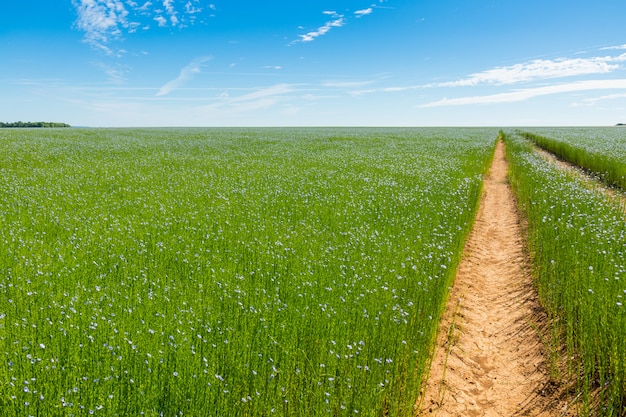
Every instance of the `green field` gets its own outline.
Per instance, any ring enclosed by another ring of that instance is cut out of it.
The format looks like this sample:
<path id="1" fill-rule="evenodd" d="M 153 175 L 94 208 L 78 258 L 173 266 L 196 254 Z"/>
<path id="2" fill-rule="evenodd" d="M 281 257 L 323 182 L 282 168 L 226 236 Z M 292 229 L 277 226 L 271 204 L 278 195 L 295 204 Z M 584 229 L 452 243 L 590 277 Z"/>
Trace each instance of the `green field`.
<path id="1" fill-rule="evenodd" d="M 13 130 L 0 132 L 0 409 L 3 415 L 212 415 L 216 416 L 327 415 L 412 416 L 447 292 L 478 202 L 483 176 L 490 162 L 497 131 L 488 129 L 68 129 L 64 130 Z"/>
<path id="2" fill-rule="evenodd" d="M 23 416 L 117 415 L 290 416 L 411 416 L 430 361 L 439 320 L 478 204 L 483 178 L 491 162 L 498 130 L 487 128 L 347 128 L 239 129 L 5 129 L 0 135 L 0 415 Z M 626 379 L 626 217 L 618 202 L 537 155 L 521 131 L 505 133 L 511 182 L 528 225 L 528 244 L 536 286 L 552 325 L 548 345 L 554 380 L 576 380 L 573 398 L 582 400 L 581 413 L 617 417 L 625 405 Z M 587 143 L 600 146 L 603 129 L 592 130 Z M 562 128 L 563 137 L 575 137 L 580 130 Z M 532 131 L 548 137 L 553 131 Z"/>

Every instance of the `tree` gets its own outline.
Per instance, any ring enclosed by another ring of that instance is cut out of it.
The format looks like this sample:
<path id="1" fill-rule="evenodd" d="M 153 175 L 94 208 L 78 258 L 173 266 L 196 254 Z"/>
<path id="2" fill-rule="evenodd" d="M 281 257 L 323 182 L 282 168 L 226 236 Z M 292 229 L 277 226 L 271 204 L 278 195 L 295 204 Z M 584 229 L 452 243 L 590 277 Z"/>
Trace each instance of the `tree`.
<path id="1" fill-rule="evenodd" d="M 9 122 L 11 123 L 0 122 L 0 128 L 60 128 L 71 127 L 69 124 L 56 122 L 25 122 L 20 121 L 16 122 Z"/>

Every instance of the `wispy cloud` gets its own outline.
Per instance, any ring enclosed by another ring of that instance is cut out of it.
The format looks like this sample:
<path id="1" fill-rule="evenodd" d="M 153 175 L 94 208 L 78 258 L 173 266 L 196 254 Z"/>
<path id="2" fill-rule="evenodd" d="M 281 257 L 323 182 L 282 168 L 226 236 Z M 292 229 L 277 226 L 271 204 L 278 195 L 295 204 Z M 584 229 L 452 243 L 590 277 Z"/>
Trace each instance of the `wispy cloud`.
<path id="1" fill-rule="evenodd" d="M 93 47 L 101 50 L 108 54 L 113 54 L 112 50 L 105 45 L 113 40 L 121 38 L 123 29 L 129 27 L 128 18 L 128 12 L 123 3 L 119 0 L 73 0 L 72 3 L 76 9 L 77 15 L 76 27 L 85 32 L 85 41 Z"/>
<path id="2" fill-rule="evenodd" d="M 446 98 L 421 105 L 422 108 L 465 105 L 507 103 L 524 101 L 535 97 L 542 96 L 565 93 L 596 90 L 617 89 L 626 89 L 626 79 L 615 79 L 613 80 L 589 80 L 563 84 L 559 84 L 525 89 L 521 89 L 503 93 L 489 95 L 454 98 L 450 99 Z"/>
<path id="3" fill-rule="evenodd" d="M 210 56 L 203 56 L 195 59 L 185 67 L 181 69 L 179 76 L 176 78 L 163 85 L 157 93 L 156 96 L 162 96 L 166 95 L 179 88 L 193 78 L 195 74 L 197 74 L 201 72 L 202 65 L 213 58 Z"/>
<path id="4" fill-rule="evenodd" d="M 371 7 L 369 7 L 369 8 L 361 10 L 358 10 L 354 12 L 355 16 L 358 18 L 371 14 L 373 12 L 373 8 Z"/>
<path id="5" fill-rule="evenodd" d="M 177 26 L 179 23 L 178 13 L 174 7 L 173 2 L 173 0 L 164 0 L 163 5 L 167 14 L 169 17 L 169 21 L 172 25 L 173 26 Z"/>
<path id="6" fill-rule="evenodd" d="M 560 58 L 552 60 L 536 60 L 504 67 L 498 67 L 477 73 L 471 74 L 467 77 L 459 80 L 425 84 L 414 84 L 363 89 L 356 89 L 350 93 L 356 96 L 377 93 L 393 93 L 438 88 L 473 87 L 488 86 L 504 86 L 516 84 L 537 82 L 542 80 L 604 74 L 608 74 L 624 68 L 623 64 L 626 60 L 626 52 L 621 55 L 570 59 L 572 58 Z M 510 97 L 517 97 L 520 92 L 492 96 L 505 98 Z M 621 49 L 621 47 L 611 47 L 611 49 Z M 516 91 L 532 91 L 530 89 Z"/>
<path id="7" fill-rule="evenodd" d="M 200 7 L 199 2 L 198 0 L 194 0 L 192 3 L 192 1 L 188 1 L 185 5 L 185 9 L 186 13 L 190 15 L 194 15 L 203 11 L 203 7 Z M 210 3 L 207 7 L 211 10 L 215 11 L 216 9 L 215 5 Z"/>
<path id="8" fill-rule="evenodd" d="M 228 113 L 238 113 L 262 109 L 266 109 L 274 106 L 279 103 L 293 98 L 292 93 L 297 92 L 300 85 L 282 83 L 266 87 L 262 87 L 243 95 L 231 97 L 229 93 L 225 92 L 220 95 L 220 102 L 203 107 L 205 111 L 224 111 Z"/>
<path id="9" fill-rule="evenodd" d="M 424 89 L 429 87 L 429 85 L 406 85 L 408 86 L 403 86 L 383 87 L 379 88 L 365 89 L 355 90 L 350 93 L 356 96 L 375 93 L 394 93 Z"/>
<path id="10" fill-rule="evenodd" d="M 84 41 L 94 48 L 110 55 L 116 55 L 114 48 L 110 46 L 112 42 L 122 40 L 125 34 L 132 34 L 140 30 L 149 30 L 151 23 L 156 21 L 159 27 L 165 27 L 169 26 L 182 28 L 195 22 L 196 15 L 208 9 L 212 15 L 216 8 L 213 4 L 202 6 L 201 0 L 162 0 L 157 7 L 151 0 L 140 4 L 132 0 L 72 0 L 77 16 L 74 26 L 85 33 Z"/>
<path id="11" fill-rule="evenodd" d="M 278 84 L 268 87 L 262 88 L 250 93 L 230 99 L 230 103 L 236 103 L 248 101 L 253 101 L 270 97 L 283 96 L 290 93 L 294 92 L 297 85 L 281 83 L 283 84 Z"/>
<path id="12" fill-rule="evenodd" d="M 621 99 L 626 99 L 626 93 L 616 93 L 614 94 L 610 94 L 597 97 L 590 98 L 584 99 L 578 102 L 573 103 L 573 107 L 589 106 L 593 106 L 597 104 L 597 103 L 601 101 Z"/>
<path id="13" fill-rule="evenodd" d="M 305 42 L 310 42 L 321 36 L 325 35 L 327 33 L 333 28 L 342 27 L 345 23 L 344 16 L 330 11 L 325 11 L 323 13 L 332 17 L 332 20 L 328 21 L 322 26 L 320 26 L 317 30 L 308 32 L 308 33 L 299 36 L 298 40 L 292 42 L 292 43 Z"/>
<path id="14" fill-rule="evenodd" d="M 159 27 L 166 27 L 167 25 L 167 19 L 161 15 L 154 17 L 154 19 L 158 24 Z"/>
<path id="15" fill-rule="evenodd" d="M 600 48 L 602 50 L 626 50 L 626 44 L 621 44 L 623 45 L 618 45 L 606 47 Z"/>
<path id="16" fill-rule="evenodd" d="M 608 56 L 604 57 L 582 58 L 571 59 L 565 58 L 553 60 L 537 60 L 505 67 L 498 67 L 471 75 L 467 78 L 455 81 L 432 84 L 431 87 L 456 87 L 486 85 L 505 85 L 544 79 L 571 77 L 575 76 L 608 73 L 621 67 L 616 63 L 626 61 L 626 53 L 615 57 Z"/>
<path id="17" fill-rule="evenodd" d="M 127 68 L 121 65 L 111 65 L 101 62 L 95 62 L 93 65 L 103 71 L 108 77 L 110 82 L 114 84 L 123 84 L 126 80 L 126 74 L 128 70 Z"/>
<path id="18" fill-rule="evenodd" d="M 291 42 L 290 45 L 298 43 L 303 43 L 310 42 L 321 36 L 326 35 L 331 29 L 344 26 L 348 20 L 344 14 L 340 14 L 334 10 L 326 10 L 321 13 L 330 16 L 332 20 L 327 21 L 325 24 L 312 31 L 299 35 L 299 38 Z M 375 8 L 379 8 L 383 7 L 372 4 L 372 6 L 364 9 L 357 10 L 353 12 L 354 17 L 359 18 L 372 14 Z M 384 0 L 379 0 L 380 4 L 384 2 Z"/>
<path id="19" fill-rule="evenodd" d="M 136 8 L 136 10 L 142 11 L 146 11 L 154 4 L 150 1 L 147 1 L 141 6 Z M 133 4 L 129 3 L 130 4 L 135 7 L 136 7 L 136 3 Z"/>
<path id="20" fill-rule="evenodd" d="M 370 80 L 368 81 L 326 81 L 322 83 L 322 87 L 335 88 L 351 88 L 362 87 L 368 85 L 370 85 L 375 82 Z"/>

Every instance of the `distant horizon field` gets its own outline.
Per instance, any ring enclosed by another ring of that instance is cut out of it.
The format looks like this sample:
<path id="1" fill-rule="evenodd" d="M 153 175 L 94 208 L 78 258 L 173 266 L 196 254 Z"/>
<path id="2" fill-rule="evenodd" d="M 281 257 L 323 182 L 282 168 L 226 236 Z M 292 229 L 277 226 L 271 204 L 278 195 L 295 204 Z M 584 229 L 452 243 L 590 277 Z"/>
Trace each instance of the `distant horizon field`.
<path id="1" fill-rule="evenodd" d="M 549 124 L 543 125 L 500 125 L 496 124 L 488 125 L 409 125 L 391 125 L 387 126 L 383 125 L 313 125 L 309 126 L 303 125 L 245 125 L 201 126 L 203 125 L 193 126 L 188 125 L 180 126 L 173 125 L 161 126 L 151 126 L 147 125 L 137 126 L 109 126 L 87 125 L 73 125 L 69 124 L 64 128 L 77 129 L 349 129 L 353 128 L 372 129 L 461 129 L 466 128 L 473 129 L 478 128 L 517 129 L 570 128 L 574 129 L 597 128 L 605 128 L 626 127 L 626 122 L 622 122 L 611 125 L 553 125 Z M 62 129 L 65 127 L 8 127 L 0 126 L 0 128 L 11 129 Z M 46 122 L 49 123 L 65 123 L 63 122 Z"/>
<path id="2" fill-rule="evenodd" d="M 388 125 L 374 125 L 370 126 L 366 125 L 314 125 L 310 126 L 302 125 L 274 125 L 270 126 L 254 125 L 228 126 L 230 125 L 218 126 L 114 126 L 100 126 L 78 125 L 71 125 L 70 128 L 101 129 L 183 129 L 187 128 L 192 129 L 246 129 L 250 128 L 255 129 L 280 129 L 285 128 L 289 129 L 296 128 L 306 129 L 308 128 L 335 129 L 353 128 L 374 129 L 457 129 L 470 128 L 468 129 L 483 128 L 512 129 L 541 128 L 570 128 L 574 129 L 593 128 L 605 128 L 626 127 L 626 123 L 618 123 L 613 125 L 514 125 L 478 125 L 474 126 L 470 125 L 424 125 L 416 126 L 410 125 L 402 126 Z"/>

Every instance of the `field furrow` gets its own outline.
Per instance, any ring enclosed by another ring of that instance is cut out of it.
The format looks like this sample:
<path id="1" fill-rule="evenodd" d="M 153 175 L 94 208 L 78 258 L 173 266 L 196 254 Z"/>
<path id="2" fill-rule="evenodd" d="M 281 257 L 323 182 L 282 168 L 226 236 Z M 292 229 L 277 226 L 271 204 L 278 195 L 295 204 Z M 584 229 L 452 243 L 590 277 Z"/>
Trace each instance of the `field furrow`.
<path id="1" fill-rule="evenodd" d="M 598 178 L 588 171 L 570 162 L 559 158 L 558 156 L 547 150 L 539 147 L 535 147 L 536 151 L 550 162 L 571 173 L 582 181 L 589 185 L 590 188 L 601 192 L 611 199 L 615 200 L 622 208 L 626 213 L 626 191 L 620 188 L 607 186 L 606 182 Z"/>
<path id="2" fill-rule="evenodd" d="M 609 128 L 536 128 L 529 131 L 519 132 L 525 137 L 540 147 L 552 153 L 562 160 L 569 162 L 589 172 L 610 186 L 616 186 L 622 189 L 626 190 L 626 147 L 626 135 L 623 129 Z"/>

